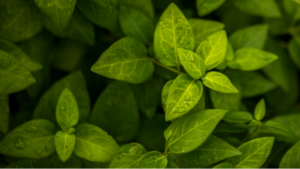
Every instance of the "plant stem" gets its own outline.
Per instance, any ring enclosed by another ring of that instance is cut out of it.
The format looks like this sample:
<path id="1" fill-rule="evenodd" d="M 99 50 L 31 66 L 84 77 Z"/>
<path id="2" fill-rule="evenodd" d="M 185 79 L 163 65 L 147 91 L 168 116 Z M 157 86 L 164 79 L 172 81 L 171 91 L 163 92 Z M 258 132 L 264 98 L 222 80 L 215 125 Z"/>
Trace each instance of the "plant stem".
<path id="1" fill-rule="evenodd" d="M 154 63 L 164 68 L 174 72 L 178 74 L 179 74 L 183 73 L 179 71 L 170 67 L 163 64 L 152 58 L 147 58 L 150 60 Z"/>

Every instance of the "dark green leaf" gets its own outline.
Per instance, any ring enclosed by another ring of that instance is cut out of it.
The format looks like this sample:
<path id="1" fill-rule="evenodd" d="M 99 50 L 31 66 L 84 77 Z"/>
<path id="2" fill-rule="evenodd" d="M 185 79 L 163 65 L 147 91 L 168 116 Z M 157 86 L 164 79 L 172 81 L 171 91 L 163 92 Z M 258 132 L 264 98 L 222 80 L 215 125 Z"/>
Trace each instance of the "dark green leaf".
<path id="1" fill-rule="evenodd" d="M 181 74 L 175 79 L 170 88 L 168 96 L 166 102 L 166 121 L 170 121 L 171 120 L 182 116 L 190 111 L 198 102 L 203 92 L 203 87 L 200 81 L 197 81 L 193 79 L 187 74 Z"/>
<path id="2" fill-rule="evenodd" d="M 261 99 L 256 106 L 254 111 L 254 115 L 256 120 L 260 121 L 264 118 L 266 110 L 265 106 L 265 102 L 264 99 Z"/>
<path id="3" fill-rule="evenodd" d="M 198 14 L 199 16 L 203 16 L 208 14 L 215 10 L 222 5 L 225 1 L 226 0 L 212 0 L 208 1 L 204 0 L 197 0 L 197 8 Z"/>
<path id="4" fill-rule="evenodd" d="M 242 123 L 229 123 L 222 121 L 216 126 L 216 127 L 214 131 L 214 133 L 222 133 L 226 132 L 231 133 L 240 133 L 245 131 L 248 130 L 248 126 L 246 124 Z"/>
<path id="5" fill-rule="evenodd" d="M 78 157 L 94 162 L 108 162 L 113 158 L 114 154 L 118 151 L 119 147 L 115 140 L 104 131 L 96 126 L 89 124 L 82 124 L 77 127 L 76 128 L 75 137 L 76 135 L 76 141 L 75 145 L 74 152 Z"/>
<path id="6" fill-rule="evenodd" d="M 70 157 L 72 155 L 75 144 L 75 135 L 73 134 L 69 134 L 62 131 L 58 131 L 56 134 L 55 139 L 55 144 L 57 153 L 59 157 L 63 162 L 67 161 Z"/>
<path id="7" fill-rule="evenodd" d="M 31 160 L 22 160 L 12 163 L 5 167 L 6 168 L 33 168 L 33 164 Z"/>
<path id="8" fill-rule="evenodd" d="M 10 110 L 9 103 L 9 96 L 7 95 L 1 95 L 0 98 L 0 131 L 5 134 L 7 134 L 8 129 L 9 125 L 9 114 Z"/>
<path id="9" fill-rule="evenodd" d="M 294 63 L 297 65 L 298 69 L 300 69 L 300 56 L 299 58 L 300 50 L 300 39 L 293 39 L 289 42 L 289 46 L 288 47 L 290 55 Z"/>
<path id="10" fill-rule="evenodd" d="M 136 9 L 137 10 L 141 11 L 141 12 L 152 20 L 154 20 L 154 10 L 152 2 L 152 0 L 144 0 L 140 1 L 132 0 L 118 0 L 118 4 L 125 5 L 129 6 Z"/>
<path id="11" fill-rule="evenodd" d="M 235 112 L 230 112 L 225 115 L 223 119 L 224 120 L 229 122 L 242 123 L 248 122 L 252 120 L 253 118 L 252 114 L 248 112 L 241 111 L 237 111 Z"/>
<path id="12" fill-rule="evenodd" d="M 285 1 L 281 1 L 283 2 L 283 6 L 285 10 L 289 16 L 290 17 L 294 20 L 296 20 L 300 19 L 300 7 L 299 3 L 296 3 L 299 1 L 291 0 L 283 0 Z"/>
<path id="13" fill-rule="evenodd" d="M 179 168 L 177 165 L 171 162 L 168 162 L 167 166 L 165 167 L 168 168 Z"/>
<path id="14" fill-rule="evenodd" d="M 193 51 L 194 47 L 194 42 L 193 31 L 185 17 L 178 7 L 173 3 L 171 3 L 166 10 L 165 10 L 157 24 L 154 36 L 154 51 L 157 58 L 160 62 L 168 66 L 175 66 L 179 67 L 180 63 L 179 59 L 177 55 L 177 48 L 181 48 Z"/>
<path id="15" fill-rule="evenodd" d="M 132 140 L 136 135 L 138 131 L 139 121 L 139 117 L 138 106 L 134 94 L 130 88 L 126 83 L 122 82 L 115 81 L 108 86 L 101 94 L 96 102 L 92 112 L 91 119 L 91 123 L 99 127 L 104 130 L 115 138 L 119 142 L 126 142 Z"/>
<path id="16" fill-rule="evenodd" d="M 137 40 L 127 37 L 119 40 L 109 47 L 100 57 L 97 61 L 92 67 L 91 70 L 96 73 L 106 77 L 115 79 L 135 84 L 144 82 L 152 76 L 154 69 L 153 63 L 147 58 L 147 50 L 145 46 Z"/>
<path id="17" fill-rule="evenodd" d="M 219 164 L 213 167 L 214 168 L 233 168 L 233 166 L 229 163 L 222 163 L 220 164 Z"/>
<path id="18" fill-rule="evenodd" d="M 237 93 L 239 92 L 236 88 L 231 82 L 227 76 L 221 73 L 214 71 L 210 71 L 212 72 L 207 73 L 205 77 L 202 77 L 203 83 L 206 86 L 211 89 L 224 93 Z"/>
<path id="19" fill-rule="evenodd" d="M 1 154 L 17 157 L 24 158 L 28 158 L 37 159 L 46 157 L 55 152 L 54 138 L 56 130 L 54 126 L 51 122 L 41 119 L 29 121 L 23 124 L 7 134 L 1 141 L 0 144 Z"/>
<path id="20" fill-rule="evenodd" d="M 293 147 L 288 150 L 282 159 L 280 163 L 279 169 L 280 168 L 299 168 L 300 166 L 300 160 L 299 162 L 300 156 L 300 142 L 296 143 Z"/>
<path id="21" fill-rule="evenodd" d="M 80 158 L 73 154 L 69 159 L 65 162 L 62 161 L 57 154 L 58 153 L 55 153 L 50 156 L 49 157 L 38 160 L 35 160 L 34 165 L 33 163 L 34 168 L 80 168 L 82 167 L 82 163 Z"/>
<path id="22" fill-rule="evenodd" d="M 166 144 L 166 149 L 170 149 L 171 152 L 177 154 L 186 153 L 192 151 L 205 142 L 216 126 L 226 113 L 226 110 L 215 109 L 213 110 L 205 110 L 188 114 L 182 117 L 173 123 L 166 129 L 165 133 L 165 137 L 167 141 Z"/>

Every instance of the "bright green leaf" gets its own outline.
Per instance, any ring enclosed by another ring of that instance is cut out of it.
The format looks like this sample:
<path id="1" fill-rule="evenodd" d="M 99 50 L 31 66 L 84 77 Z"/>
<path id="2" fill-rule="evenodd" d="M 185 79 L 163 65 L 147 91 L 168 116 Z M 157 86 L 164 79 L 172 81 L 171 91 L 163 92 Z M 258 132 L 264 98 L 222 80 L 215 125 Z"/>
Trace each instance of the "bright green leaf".
<path id="1" fill-rule="evenodd" d="M 225 1 L 226 0 L 209 0 L 211 1 L 203 0 L 197 0 L 197 8 L 198 14 L 199 16 L 203 16 L 208 14 L 220 7 Z"/>
<path id="2" fill-rule="evenodd" d="M 57 153 L 60 159 L 64 162 L 69 159 L 73 152 L 73 151 L 75 144 L 75 135 L 73 134 L 69 134 L 62 131 L 58 131 L 55 136 L 55 144 Z"/>
<path id="3" fill-rule="evenodd" d="M 153 63 L 147 58 L 147 50 L 145 46 L 140 42 L 131 38 L 127 37 L 119 40 L 109 47 L 100 57 L 97 61 L 92 67 L 91 70 L 96 73 L 106 77 L 115 79 L 135 84 L 144 82 L 152 76 L 154 69 Z"/>
<path id="4" fill-rule="evenodd" d="M 0 133 L 3 132 L 1 133 L 7 134 L 8 129 L 9 125 L 9 114 L 10 110 L 9 103 L 9 96 L 7 95 L 1 95 L 0 98 Z"/>
<path id="5" fill-rule="evenodd" d="M 215 90 L 219 92 L 226 93 L 237 93 L 239 92 L 236 88 L 231 82 L 227 76 L 221 73 L 214 71 L 210 71 L 212 72 L 207 73 L 205 77 L 202 77 L 203 83 L 206 86 L 211 89 Z"/>
<path id="6" fill-rule="evenodd" d="M 168 66 L 175 66 L 179 67 L 180 63 L 179 59 L 177 55 L 177 48 L 181 48 L 193 51 L 194 47 L 194 38 L 193 31 L 185 17 L 178 7 L 173 3 L 171 3 L 166 10 L 165 10 L 157 24 L 154 36 L 154 51 L 157 58 L 160 62 Z"/>
<path id="7" fill-rule="evenodd" d="M 161 100 L 162 100 L 162 104 L 164 111 L 168 110 L 166 108 L 167 104 L 167 100 L 170 89 L 174 81 L 175 80 L 169 80 L 164 86 L 162 91 L 162 95 Z"/>
<path id="8" fill-rule="evenodd" d="M 194 79 L 198 79 L 205 75 L 206 69 L 205 63 L 204 62 L 200 56 L 195 53 L 191 51 L 180 48 L 177 49 L 180 61 L 184 68 L 190 76 L 194 78 Z"/>
<path id="9" fill-rule="evenodd" d="M 259 126 L 263 123 L 260 121 L 258 121 L 254 119 L 250 121 L 248 125 L 249 127 L 254 126 Z"/>
<path id="10" fill-rule="evenodd" d="M 167 166 L 165 167 L 168 168 L 179 168 L 177 165 L 171 162 L 168 162 Z"/>
<path id="11" fill-rule="evenodd" d="M 229 163 L 222 163 L 220 164 L 219 164 L 213 167 L 214 168 L 233 168 L 233 166 Z"/>
<path id="12" fill-rule="evenodd" d="M 264 99 L 261 99 L 256 106 L 254 111 L 254 115 L 256 120 L 260 121 L 264 118 L 266 110 L 265 103 Z"/>
<path id="13" fill-rule="evenodd" d="M 286 152 L 280 163 L 279 169 L 280 168 L 299 168 L 300 166 L 300 152 L 299 154 L 300 150 L 300 142 L 297 143 L 291 148 Z"/>
<path id="14" fill-rule="evenodd" d="M 187 113 L 197 104 L 200 99 L 203 92 L 203 87 L 200 81 L 197 81 L 193 79 L 187 74 L 181 74 L 175 79 L 170 88 L 168 96 L 166 102 L 166 121 L 170 121 L 171 120 L 182 116 Z"/>
<path id="15" fill-rule="evenodd" d="M 166 167 L 168 162 L 167 157 L 163 155 L 159 152 L 155 151 L 151 151 L 143 155 L 138 161 L 135 168 L 164 168 Z"/>
<path id="16" fill-rule="evenodd" d="M 167 141 L 166 144 L 166 149 L 168 149 L 173 153 L 178 154 L 190 152 L 197 148 L 203 143 L 204 143 L 209 136 L 211 134 L 215 127 L 227 112 L 226 110 L 215 109 L 213 110 L 205 110 L 188 114 L 182 117 L 170 125 L 165 132 L 165 137 Z"/>
<path id="17" fill-rule="evenodd" d="M 225 61 L 229 61 L 233 60 L 235 56 L 234 55 L 233 47 L 232 46 L 230 42 L 227 43 L 227 48 L 225 57 Z"/>
<path id="18" fill-rule="evenodd" d="M 218 66 L 224 59 L 226 55 L 227 45 L 227 36 L 225 31 L 219 31 L 211 35 L 204 41 L 198 46 L 197 51 L 196 53 L 200 56 L 201 56 L 205 63 L 207 70 L 210 70 Z"/>
<path id="19" fill-rule="evenodd" d="M 102 162 L 100 163 L 108 162 L 113 158 L 114 154 L 118 151 L 119 147 L 115 140 L 104 131 L 96 126 L 89 124 L 82 124 L 77 127 L 76 128 L 75 137 L 76 135 L 76 141 L 75 145 L 74 152 L 78 157 L 94 162 Z"/>
<path id="20" fill-rule="evenodd" d="M 238 112 L 230 112 L 225 115 L 223 119 L 224 120 L 229 122 L 240 123 L 245 123 L 251 121 L 253 118 L 252 114 L 248 112 L 240 111 L 236 111 Z"/>

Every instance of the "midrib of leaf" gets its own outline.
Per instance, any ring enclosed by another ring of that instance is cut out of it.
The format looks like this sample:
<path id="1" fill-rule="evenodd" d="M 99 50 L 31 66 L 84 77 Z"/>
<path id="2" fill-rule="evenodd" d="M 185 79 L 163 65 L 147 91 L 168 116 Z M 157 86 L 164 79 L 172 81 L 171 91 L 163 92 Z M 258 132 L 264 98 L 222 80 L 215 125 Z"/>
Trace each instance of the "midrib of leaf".
<path id="1" fill-rule="evenodd" d="M 223 34 L 219 37 L 219 38 L 217 42 L 217 44 L 216 42 L 214 46 L 211 41 L 211 40 L 208 41 L 212 47 L 213 47 L 205 61 L 206 64 L 208 64 L 209 62 L 206 61 L 212 57 L 213 56 L 217 54 L 212 55 L 213 51 L 214 51 L 216 46 L 218 45 L 221 38 L 222 38 Z M 215 61 L 211 62 L 210 63 L 212 63 L 217 62 Z M 216 53 L 218 54 L 221 52 Z M 222 49 L 221 53 L 223 51 Z M 204 50 L 205 52 L 205 49 Z"/>
<path id="2" fill-rule="evenodd" d="M 215 83 L 225 87 L 231 91 L 232 89 L 222 84 L 223 83 L 218 83 L 218 81 L 215 81 L 211 79 L 207 78 L 204 78 L 211 81 Z"/>
<path id="3" fill-rule="evenodd" d="M 131 62 L 137 61 L 140 60 L 148 60 L 148 58 L 138 58 L 130 60 L 120 62 L 116 62 L 111 64 L 107 64 L 102 66 L 100 66 L 94 69 L 100 69 L 104 67 L 107 67 L 115 65 L 120 64 Z"/>
<path id="4" fill-rule="evenodd" d="M 50 136 L 41 137 L 34 139 L 29 140 L 25 143 L 30 143 L 31 142 L 40 140 L 45 139 L 50 137 L 54 137 L 54 135 L 50 135 Z M 25 137 L 27 137 L 26 135 Z M 29 138 L 31 138 L 30 136 Z M 23 137 L 24 137 L 24 136 L 23 135 Z"/>
<path id="5" fill-rule="evenodd" d="M 175 53 L 176 61 L 177 70 L 180 71 L 179 62 L 178 54 L 177 53 L 177 49 L 176 36 L 176 32 L 174 23 L 173 19 L 174 21 L 174 15 L 173 17 L 174 9 L 173 10 L 174 6 L 173 4 L 171 10 L 172 8 L 172 21 L 171 19 L 172 23 L 172 26 L 174 34 L 173 35 L 173 40 L 175 47 L 174 45 L 175 49 Z"/>
<path id="6" fill-rule="evenodd" d="M 110 151 L 109 151 L 105 149 L 104 149 L 96 144 L 92 142 L 91 142 L 88 140 L 84 140 L 77 137 L 76 138 L 76 139 L 82 142 L 85 142 L 100 149 L 110 153 L 113 154 L 115 153 Z"/>

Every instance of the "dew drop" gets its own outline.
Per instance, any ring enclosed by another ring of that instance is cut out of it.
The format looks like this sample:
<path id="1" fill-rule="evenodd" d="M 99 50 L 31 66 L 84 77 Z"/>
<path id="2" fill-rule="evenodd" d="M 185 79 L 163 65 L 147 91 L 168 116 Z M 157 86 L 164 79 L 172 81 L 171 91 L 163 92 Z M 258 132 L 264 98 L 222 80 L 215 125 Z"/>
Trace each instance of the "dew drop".
<path id="1" fill-rule="evenodd" d="M 130 148 L 129 153 L 132 154 L 137 154 L 137 153 L 139 149 L 139 147 L 137 146 L 133 146 L 135 147 Z"/>
<path id="2" fill-rule="evenodd" d="M 26 145 L 24 141 L 20 138 L 16 139 L 18 140 L 15 140 L 14 144 L 15 148 L 22 150 L 22 149 L 26 148 Z"/>
<path id="3" fill-rule="evenodd" d="M 32 124 L 29 124 L 26 128 L 25 130 L 29 132 L 33 132 L 38 130 L 38 127 Z"/>
<path id="4" fill-rule="evenodd" d="M 179 113 L 185 112 L 186 110 L 186 108 L 184 107 L 179 107 L 178 109 Z"/>
<path id="5" fill-rule="evenodd" d="M 66 109 L 65 106 L 61 106 L 60 109 L 63 111 Z"/>
<path id="6" fill-rule="evenodd" d="M 34 150 L 34 152 L 37 156 L 41 156 L 42 152 L 43 154 L 44 149 L 43 148 L 39 148 L 39 149 Z"/>
<path id="7" fill-rule="evenodd" d="M 189 61 L 193 62 L 194 60 L 194 56 L 192 54 L 188 57 Z"/>
<path id="8" fill-rule="evenodd" d="M 180 19 L 177 19 L 177 22 L 179 22 L 183 19 L 178 18 Z"/>

